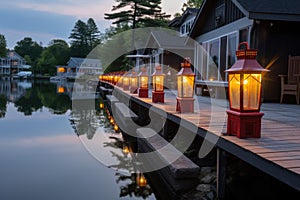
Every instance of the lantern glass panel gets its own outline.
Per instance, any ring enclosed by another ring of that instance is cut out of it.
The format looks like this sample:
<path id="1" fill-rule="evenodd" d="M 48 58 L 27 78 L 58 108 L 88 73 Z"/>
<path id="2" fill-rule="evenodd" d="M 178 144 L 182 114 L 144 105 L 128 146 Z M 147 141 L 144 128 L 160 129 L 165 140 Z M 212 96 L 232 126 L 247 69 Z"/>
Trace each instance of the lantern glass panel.
<path id="1" fill-rule="evenodd" d="M 129 85 L 129 78 L 128 77 L 124 77 L 123 80 L 123 85 Z"/>
<path id="2" fill-rule="evenodd" d="M 183 97 L 193 97 L 193 96 L 194 90 L 193 92 L 194 86 L 194 76 L 183 76 Z"/>
<path id="3" fill-rule="evenodd" d="M 243 103 L 243 109 L 246 110 L 258 110 L 259 108 L 260 101 L 261 87 L 261 74 L 244 74 L 243 89 L 243 98 L 244 96 Z"/>
<path id="4" fill-rule="evenodd" d="M 229 91 L 230 107 L 234 109 L 240 109 L 240 74 L 229 74 Z"/>
<path id="5" fill-rule="evenodd" d="M 131 77 L 131 87 L 137 87 L 137 77 Z"/>
<path id="6" fill-rule="evenodd" d="M 140 88 L 144 88 L 147 89 L 148 87 L 148 77 L 146 76 L 141 76 L 140 79 Z"/>
<path id="7" fill-rule="evenodd" d="M 164 83 L 164 76 L 153 76 L 153 80 L 154 86 L 155 91 L 163 91 L 164 87 L 163 89 Z"/>

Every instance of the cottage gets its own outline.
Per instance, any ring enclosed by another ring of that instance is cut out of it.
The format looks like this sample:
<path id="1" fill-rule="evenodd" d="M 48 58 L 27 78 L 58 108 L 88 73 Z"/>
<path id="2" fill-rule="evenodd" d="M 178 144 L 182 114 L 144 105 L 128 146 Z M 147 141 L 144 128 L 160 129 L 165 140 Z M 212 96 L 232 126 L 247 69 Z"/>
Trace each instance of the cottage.
<path id="1" fill-rule="evenodd" d="M 55 78 L 64 78 L 73 79 L 77 77 L 77 76 L 86 75 L 98 75 L 102 74 L 102 65 L 100 60 L 96 59 L 85 58 L 81 58 L 71 57 L 69 61 L 67 62 L 67 66 L 56 66 L 57 70 L 57 77 Z"/>
<path id="2" fill-rule="evenodd" d="M 4 58 L 0 58 L 0 76 L 9 76 L 21 72 L 19 71 L 27 70 L 31 67 L 30 66 L 25 64 L 26 63 L 24 58 L 20 56 L 17 52 L 13 51 L 10 51 L 6 54 L 8 55 Z"/>
<path id="3" fill-rule="evenodd" d="M 240 42 L 248 42 L 251 48 L 258 50 L 258 62 L 264 67 L 271 71 L 264 76 L 263 85 L 263 93 L 264 101 L 273 102 L 278 102 L 280 97 L 280 81 L 279 74 L 287 74 L 288 59 L 289 55 L 300 55 L 300 41 L 299 37 L 300 15 L 300 1 L 292 0 L 289 1 L 283 0 L 205 0 L 202 5 L 189 34 L 190 37 L 201 44 L 195 48 L 195 65 L 198 69 L 196 84 L 201 85 L 202 82 L 210 82 L 215 85 L 227 83 L 227 75 L 224 71 L 231 67 L 236 60 L 235 53 L 237 47 Z M 215 67 L 213 67 L 209 59 L 213 60 Z"/>

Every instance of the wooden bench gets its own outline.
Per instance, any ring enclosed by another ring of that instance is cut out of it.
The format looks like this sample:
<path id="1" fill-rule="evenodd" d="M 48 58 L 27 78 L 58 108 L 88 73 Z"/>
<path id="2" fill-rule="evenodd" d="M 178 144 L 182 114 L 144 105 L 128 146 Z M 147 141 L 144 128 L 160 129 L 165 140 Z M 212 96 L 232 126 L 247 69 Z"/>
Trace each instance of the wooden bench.
<path id="1" fill-rule="evenodd" d="M 183 191 L 191 189 L 198 184 L 198 178 L 200 171 L 200 167 L 195 164 L 181 152 L 172 145 L 152 129 L 148 128 L 139 128 L 137 130 L 138 142 L 139 150 L 144 153 L 149 152 L 156 152 L 151 154 L 151 156 L 145 156 L 142 162 L 148 165 L 154 164 L 157 165 L 166 166 L 158 171 L 165 180 L 168 183 L 172 186 L 175 191 Z"/>
<path id="2" fill-rule="evenodd" d="M 224 88 L 225 90 L 225 95 L 227 95 L 228 89 L 228 82 L 226 81 L 210 81 L 196 80 L 195 83 L 195 91 L 196 95 L 207 96 L 209 96 L 217 98 L 224 98 Z"/>

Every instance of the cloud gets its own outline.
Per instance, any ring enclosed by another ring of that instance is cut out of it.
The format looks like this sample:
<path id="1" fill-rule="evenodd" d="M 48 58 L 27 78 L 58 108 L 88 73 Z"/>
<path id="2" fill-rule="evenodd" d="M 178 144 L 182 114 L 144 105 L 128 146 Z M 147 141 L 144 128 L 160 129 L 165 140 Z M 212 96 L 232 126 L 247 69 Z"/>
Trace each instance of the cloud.
<path id="1" fill-rule="evenodd" d="M 116 2 L 109 0 L 90 0 L 86 1 L 82 0 L 60 0 L 48 1 L 22 0 L 17 0 L 13 2 L 5 2 L 6 6 L 7 7 L 31 10 L 35 11 L 39 11 L 58 14 L 63 15 L 72 16 L 78 19 L 81 18 L 87 18 L 91 17 L 97 20 L 104 20 L 104 13 L 111 11 L 112 5 Z"/>

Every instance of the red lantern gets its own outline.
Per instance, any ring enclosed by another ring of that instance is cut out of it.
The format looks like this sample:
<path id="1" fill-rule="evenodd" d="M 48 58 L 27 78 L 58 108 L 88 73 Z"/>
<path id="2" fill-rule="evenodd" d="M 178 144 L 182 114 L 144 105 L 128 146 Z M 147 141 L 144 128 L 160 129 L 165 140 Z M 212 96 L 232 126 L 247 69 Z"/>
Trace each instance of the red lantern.
<path id="1" fill-rule="evenodd" d="M 152 74 L 153 80 L 153 85 L 152 98 L 152 102 L 156 103 L 159 102 L 164 103 L 164 79 L 165 75 L 162 71 L 162 70 L 161 66 L 157 66 L 156 69 L 156 71 Z"/>
<path id="2" fill-rule="evenodd" d="M 132 71 L 130 77 L 130 93 L 135 94 L 137 93 L 138 85 L 138 79 L 135 71 Z"/>
<path id="3" fill-rule="evenodd" d="M 148 98 L 148 82 L 149 78 L 146 71 L 146 68 L 142 68 L 140 74 L 138 75 L 139 79 L 139 97 L 144 98 Z"/>
<path id="4" fill-rule="evenodd" d="M 261 86 L 262 78 L 262 73 L 269 71 L 263 68 L 256 60 L 257 50 L 249 49 L 248 44 L 244 42 L 239 44 L 239 48 L 236 52 L 237 60 L 235 64 L 228 70 L 228 78 L 229 94 L 230 110 L 227 110 L 228 117 L 227 128 L 227 133 L 230 134 L 235 135 L 240 138 L 260 138 L 261 126 L 261 119 L 263 115 L 260 111 L 261 102 L 262 84 Z M 240 49 L 244 45 L 246 49 Z"/>
<path id="5" fill-rule="evenodd" d="M 195 75 L 192 70 L 191 67 L 190 58 L 186 58 L 182 64 L 181 62 L 181 69 L 177 74 L 177 81 L 178 91 L 177 102 L 176 111 L 177 111 L 181 113 L 190 112 L 194 112 L 194 97 L 193 99 L 194 93 L 194 85 Z"/>
<path id="6" fill-rule="evenodd" d="M 123 90 L 126 90 L 124 91 L 129 90 L 130 81 L 129 76 L 127 71 L 123 76 L 122 80 Z"/>

